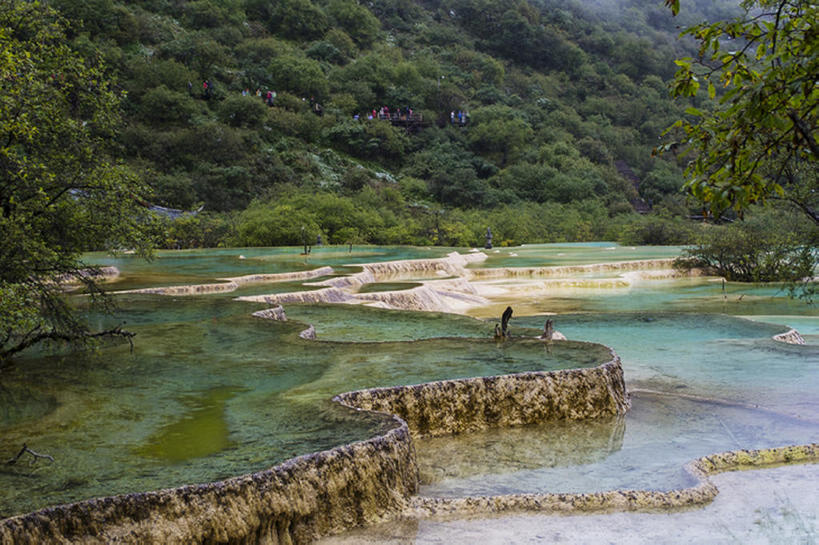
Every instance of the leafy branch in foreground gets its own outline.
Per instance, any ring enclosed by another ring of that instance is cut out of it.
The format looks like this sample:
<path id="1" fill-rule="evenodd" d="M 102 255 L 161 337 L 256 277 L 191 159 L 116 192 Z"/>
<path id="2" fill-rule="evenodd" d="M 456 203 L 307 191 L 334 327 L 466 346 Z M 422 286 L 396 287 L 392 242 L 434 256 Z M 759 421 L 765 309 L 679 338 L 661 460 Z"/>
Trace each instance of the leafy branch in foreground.
<path id="1" fill-rule="evenodd" d="M 696 97 L 704 87 L 709 97 L 718 101 L 713 111 L 691 107 L 685 111 L 690 117 L 677 121 L 667 132 L 680 129 L 683 141 L 662 145 L 658 151 L 673 149 L 678 144 L 688 145 L 684 151 L 692 156 L 686 170 L 688 191 L 707 206 L 716 218 L 732 208 L 741 216 L 751 204 L 777 199 L 788 201 L 819 226 L 819 193 L 817 181 L 819 94 L 819 36 L 816 23 L 819 18 L 819 4 L 806 0 L 745 0 L 745 15 L 737 19 L 693 26 L 682 32 L 699 42 L 698 57 L 677 59 L 678 70 L 671 87 L 675 96 Z M 667 0 L 674 14 L 679 10 L 679 0 Z"/>

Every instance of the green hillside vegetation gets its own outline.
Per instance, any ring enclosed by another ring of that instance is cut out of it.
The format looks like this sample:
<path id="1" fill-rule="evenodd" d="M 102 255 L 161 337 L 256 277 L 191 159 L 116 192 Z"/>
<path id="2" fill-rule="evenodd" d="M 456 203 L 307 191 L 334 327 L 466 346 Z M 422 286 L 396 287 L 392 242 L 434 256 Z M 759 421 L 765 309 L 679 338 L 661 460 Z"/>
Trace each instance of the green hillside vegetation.
<path id="1" fill-rule="evenodd" d="M 694 44 L 678 40 L 679 26 L 729 15 L 732 2 L 691 2 L 676 20 L 664 6 L 630 0 L 609 5 L 551 0 L 457 0 L 420 2 L 331 0 L 152 0 L 121 2 L 110 0 L 54 0 L 49 3 L 68 18 L 71 45 L 86 57 L 101 58 L 122 91 L 125 122 L 116 138 L 122 159 L 152 190 L 150 204 L 202 213 L 157 221 L 154 238 L 164 247 L 301 244 L 303 231 L 331 243 L 476 245 L 490 226 L 497 244 L 605 239 L 631 243 L 681 243 L 692 239 L 680 168 L 672 154 L 651 157 L 662 131 L 682 116 L 689 103 L 669 99 L 668 84 L 676 68 L 673 59 L 692 52 Z M 405 122 L 366 118 L 384 106 L 411 119 Z M 272 107 L 265 102 L 268 92 L 276 92 Z M 637 216 L 634 204 L 651 212 Z"/>

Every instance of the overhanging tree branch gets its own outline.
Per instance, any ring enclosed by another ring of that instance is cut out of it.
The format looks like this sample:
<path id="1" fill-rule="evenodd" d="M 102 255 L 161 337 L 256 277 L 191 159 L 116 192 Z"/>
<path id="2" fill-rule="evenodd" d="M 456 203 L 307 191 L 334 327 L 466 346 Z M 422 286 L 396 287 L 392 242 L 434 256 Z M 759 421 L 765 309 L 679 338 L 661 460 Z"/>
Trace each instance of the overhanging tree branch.
<path id="1" fill-rule="evenodd" d="M 26 349 L 35 344 L 45 341 L 59 341 L 70 342 L 85 341 L 102 338 L 112 338 L 117 337 L 126 339 L 129 343 L 131 350 L 133 350 L 133 338 L 137 334 L 123 329 L 118 326 L 107 330 L 93 333 L 87 332 L 70 333 L 56 330 L 42 331 L 38 333 L 39 327 L 32 331 L 30 335 L 23 339 L 17 344 L 5 350 L 0 350 L 0 359 L 7 358 Z"/>

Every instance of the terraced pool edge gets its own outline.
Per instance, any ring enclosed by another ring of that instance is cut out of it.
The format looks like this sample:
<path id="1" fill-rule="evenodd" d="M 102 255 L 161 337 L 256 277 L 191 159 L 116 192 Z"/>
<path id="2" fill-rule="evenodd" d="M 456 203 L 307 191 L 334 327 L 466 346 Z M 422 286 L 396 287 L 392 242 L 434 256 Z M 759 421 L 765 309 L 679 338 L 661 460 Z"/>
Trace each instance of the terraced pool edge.
<path id="1" fill-rule="evenodd" d="M 404 514 L 410 505 L 410 498 L 418 492 L 419 476 L 411 428 L 399 415 L 391 414 L 395 428 L 370 439 L 295 458 L 266 470 L 212 483 L 93 499 L 43 509 L 0 521 L 0 544 L 91 543 L 244 543 L 299 544 L 359 526 L 379 522 Z M 355 406 L 354 400 L 379 398 L 378 392 L 390 391 L 399 399 L 410 399 L 401 393 L 412 392 L 412 399 L 424 398 L 427 408 L 438 406 L 448 398 L 465 400 L 452 392 L 475 396 L 480 391 L 499 406 L 493 413 L 482 402 L 463 405 L 457 416 L 467 422 L 501 426 L 541 421 L 556 417 L 582 419 L 602 413 L 625 412 L 628 406 L 620 361 L 612 351 L 613 360 L 592 368 L 442 381 L 387 389 L 362 390 L 338 396 L 337 401 L 367 413 L 380 412 Z M 444 425 L 428 429 L 435 433 L 455 431 Z M 552 393 L 558 397 L 549 403 L 543 400 Z"/>
<path id="2" fill-rule="evenodd" d="M 698 482 L 694 486 L 667 491 L 647 490 L 617 490 L 588 493 L 554 493 L 518 494 L 456 498 L 414 497 L 404 516 L 408 518 L 461 518 L 487 516 L 513 512 L 564 513 L 581 513 L 632 511 L 648 512 L 670 510 L 707 504 L 714 500 L 720 490 L 710 481 L 709 476 L 728 471 L 765 468 L 788 464 L 819 462 L 819 443 L 754 450 L 734 450 L 701 457 L 685 465 L 686 472 Z"/>

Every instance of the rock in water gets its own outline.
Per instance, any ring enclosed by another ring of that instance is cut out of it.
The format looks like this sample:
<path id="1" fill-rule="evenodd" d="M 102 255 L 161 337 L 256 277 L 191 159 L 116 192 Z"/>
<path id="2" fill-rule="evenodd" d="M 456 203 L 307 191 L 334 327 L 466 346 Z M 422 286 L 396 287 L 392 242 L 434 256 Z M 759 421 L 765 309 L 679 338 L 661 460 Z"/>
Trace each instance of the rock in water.
<path id="1" fill-rule="evenodd" d="M 255 317 L 277 321 L 287 321 L 286 315 L 282 305 L 278 305 L 278 306 L 253 313 L 251 314 Z"/>

